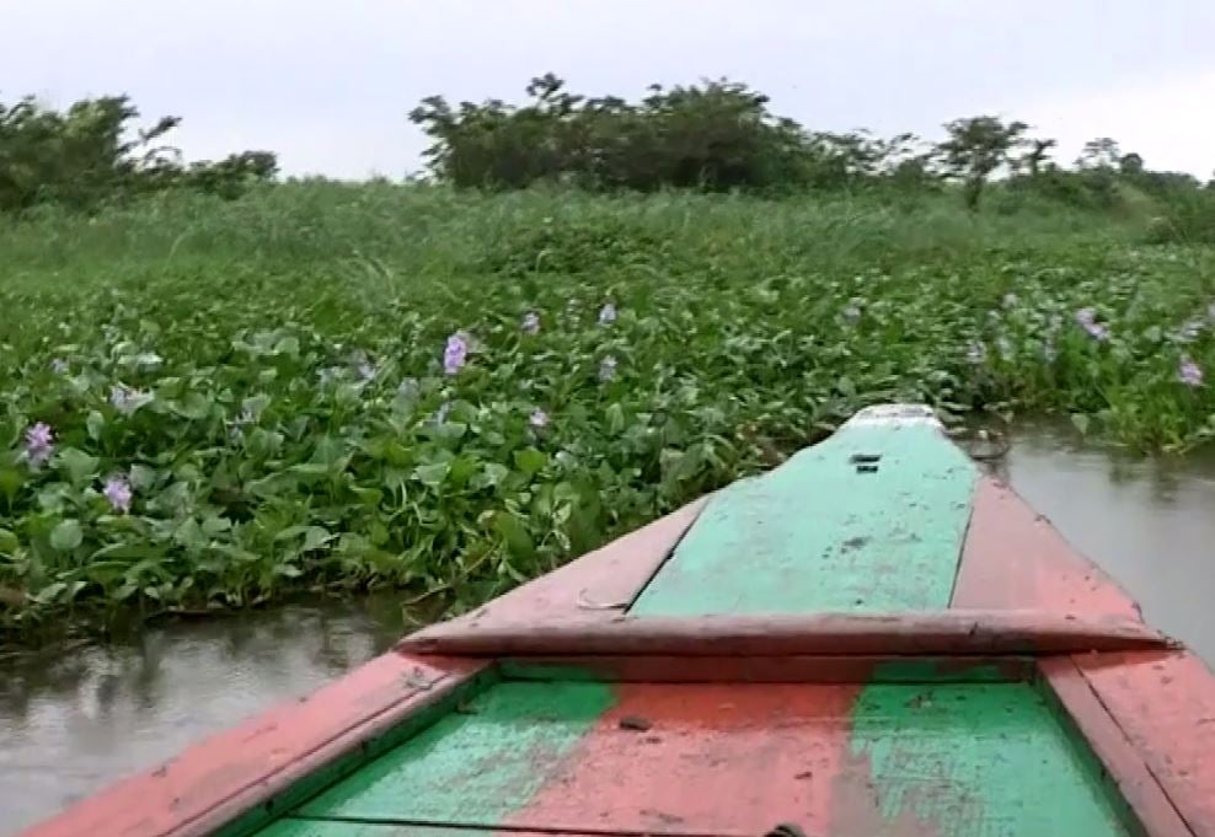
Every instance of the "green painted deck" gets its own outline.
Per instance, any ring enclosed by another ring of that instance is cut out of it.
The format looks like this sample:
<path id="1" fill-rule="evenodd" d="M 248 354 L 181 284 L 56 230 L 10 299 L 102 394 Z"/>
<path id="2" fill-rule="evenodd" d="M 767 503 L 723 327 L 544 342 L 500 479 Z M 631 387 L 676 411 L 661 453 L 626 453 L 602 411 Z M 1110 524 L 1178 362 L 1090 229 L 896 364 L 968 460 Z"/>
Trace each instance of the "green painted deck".
<path id="1" fill-rule="evenodd" d="M 863 424 L 845 427 L 825 441 L 805 450 L 767 474 L 734 483 L 715 496 L 660 571 L 632 605 L 631 614 L 674 616 L 827 612 L 873 612 L 947 609 L 968 521 L 977 468 L 967 456 L 933 426 L 924 424 L 892 425 Z M 876 462 L 854 462 L 854 455 L 879 458 Z"/>
<path id="2" fill-rule="evenodd" d="M 524 805 L 546 779 L 549 766 L 558 762 L 612 703 L 611 686 L 590 682 L 514 683 L 506 681 L 477 696 L 463 712 L 452 712 L 428 729 L 300 809 L 303 816 L 446 823 L 493 827 Z"/>
<path id="3" fill-rule="evenodd" d="M 1127 835 L 1122 819 L 1125 815 L 1113 798 L 1086 746 L 1061 727 L 1044 694 L 1027 683 L 991 683 L 943 684 L 916 687 L 881 683 L 865 687 L 854 709 L 851 753 L 867 762 L 883 820 L 925 824 L 925 833 L 974 837 L 1003 837 L 1015 835 Z"/>
<path id="4" fill-rule="evenodd" d="M 756 816 L 802 823 L 808 833 L 840 834 L 921 833 L 952 837 L 1039 837 L 1046 834 L 1125 835 L 1121 802 L 1111 794 L 1087 749 L 1061 722 L 1036 684 L 981 679 L 955 683 L 787 684 L 613 684 L 589 682 L 500 682 L 259 833 L 265 837 L 374 837 L 485 833 L 496 828 L 600 832 L 657 830 L 693 834 L 746 834 Z M 654 726 L 643 733 L 621 729 L 620 718 L 644 717 Z"/>

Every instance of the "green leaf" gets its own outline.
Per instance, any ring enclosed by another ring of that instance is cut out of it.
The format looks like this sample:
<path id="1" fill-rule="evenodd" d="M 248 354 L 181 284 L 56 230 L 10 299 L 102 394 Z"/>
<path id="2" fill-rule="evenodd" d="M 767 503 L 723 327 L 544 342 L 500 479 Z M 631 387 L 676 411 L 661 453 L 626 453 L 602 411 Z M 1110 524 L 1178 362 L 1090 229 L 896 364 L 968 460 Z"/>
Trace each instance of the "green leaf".
<path id="1" fill-rule="evenodd" d="M 0 553 L 11 555 L 17 550 L 20 544 L 17 535 L 12 531 L 6 528 L 0 528 Z"/>
<path id="2" fill-rule="evenodd" d="M 80 546 L 83 540 L 83 532 L 79 521 L 69 519 L 61 521 L 52 530 L 50 536 L 50 543 L 53 548 L 62 552 L 69 552 Z"/>
<path id="3" fill-rule="evenodd" d="M 195 420 L 207 417 L 210 413 L 213 402 L 211 398 L 201 393 L 192 391 L 186 394 L 185 398 L 180 402 L 172 405 L 171 409 L 178 415 L 184 418 Z"/>
<path id="4" fill-rule="evenodd" d="M 91 410 L 86 419 L 86 425 L 88 436 L 95 441 L 100 440 L 105 424 L 105 420 L 103 414 L 96 410 Z"/>
<path id="5" fill-rule="evenodd" d="M 534 543 L 524 524 L 508 512 L 501 511 L 496 513 L 494 521 L 494 527 L 498 534 L 503 537 L 510 551 L 517 556 L 524 558 L 531 558 L 535 551 Z"/>
<path id="6" fill-rule="evenodd" d="M 11 502 L 25 482 L 25 477 L 21 472 L 10 468 L 0 469 L 0 493 L 3 493 L 7 500 Z"/>
<path id="7" fill-rule="evenodd" d="M 450 469 L 450 464 L 446 461 L 432 464 L 420 466 L 414 469 L 413 477 L 429 487 L 438 487 L 443 483 Z"/>
<path id="8" fill-rule="evenodd" d="M 613 403 L 606 412 L 608 432 L 613 435 L 621 433 L 625 427 L 625 417 L 623 408 L 620 403 Z"/>
<path id="9" fill-rule="evenodd" d="M 332 541 L 336 536 L 332 534 L 326 529 L 320 526 L 310 526 L 306 529 L 302 551 L 309 551 L 316 550 Z"/>
<path id="10" fill-rule="evenodd" d="M 69 447 L 60 451 L 59 462 L 67 472 L 71 483 L 78 485 L 96 476 L 100 460 L 78 449 Z"/>
<path id="11" fill-rule="evenodd" d="M 1090 418 L 1087 414 L 1074 413 L 1070 415 L 1072 423 L 1081 435 L 1087 435 L 1090 425 Z"/>
<path id="12" fill-rule="evenodd" d="M 544 468 L 548 461 L 548 456 L 535 448 L 526 448 L 515 452 L 513 457 L 516 468 L 529 477 L 534 475 Z"/>

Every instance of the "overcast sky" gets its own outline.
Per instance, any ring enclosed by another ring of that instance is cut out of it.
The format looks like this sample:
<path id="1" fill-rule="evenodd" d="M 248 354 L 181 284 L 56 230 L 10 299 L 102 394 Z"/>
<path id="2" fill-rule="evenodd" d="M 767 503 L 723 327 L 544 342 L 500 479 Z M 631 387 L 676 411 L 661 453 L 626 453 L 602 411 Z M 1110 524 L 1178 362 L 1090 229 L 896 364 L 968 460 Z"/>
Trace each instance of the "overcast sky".
<path id="1" fill-rule="evenodd" d="M 770 94 L 774 110 L 815 129 L 844 130 L 863 126 L 885 135 L 907 130 L 935 139 L 944 120 L 986 112 L 1022 119 L 1061 141 L 1061 158 L 1071 160 L 1086 139 L 1107 134 L 1144 156 L 1150 167 L 1185 170 L 1206 178 L 1215 170 L 1215 4 L 1209 0 L 1025 0 L 1015 3 L 974 0 L 747 0 L 341 0 L 0 0 L 0 101 L 32 93 L 60 106 L 87 95 L 127 92 L 149 119 L 168 113 L 184 117 L 176 141 L 189 157 L 214 157 L 250 147 L 276 150 L 285 173 L 359 177 L 375 173 L 396 177 L 417 168 L 425 138 L 405 115 L 422 97 L 439 92 L 452 100 L 497 97 L 518 101 L 529 78 L 553 70 L 577 92 L 637 97 L 649 82 L 675 84 L 724 75 Z"/>

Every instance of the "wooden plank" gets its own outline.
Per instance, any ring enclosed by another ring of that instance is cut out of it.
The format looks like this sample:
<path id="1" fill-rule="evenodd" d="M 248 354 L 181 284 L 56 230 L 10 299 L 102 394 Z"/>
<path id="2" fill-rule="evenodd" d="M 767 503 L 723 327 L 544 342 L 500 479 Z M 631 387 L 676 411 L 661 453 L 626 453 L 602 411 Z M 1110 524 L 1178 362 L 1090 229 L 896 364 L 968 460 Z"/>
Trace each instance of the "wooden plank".
<path id="1" fill-rule="evenodd" d="M 442 623 L 446 626 L 489 627 L 518 621 L 541 622 L 549 620 L 600 622 L 612 619 L 624 610 L 669 557 L 676 544 L 695 520 L 711 497 L 704 497 L 559 568 L 524 584 L 471 612 Z"/>
<path id="2" fill-rule="evenodd" d="M 1103 705 L 1124 733 L 1192 832 L 1203 837 L 1215 835 L 1215 681 L 1203 660 L 1182 650 L 1169 653 L 1112 653 L 1077 656 L 1074 661 Z"/>
<path id="3" fill-rule="evenodd" d="M 962 608 L 1029 609 L 1091 615 L 1106 615 L 1137 619 L 1141 618 L 1137 604 L 1110 577 L 1090 561 L 1075 551 L 1047 519 L 1036 513 L 1013 490 L 985 477 L 978 485 L 951 606 Z"/>
<path id="4" fill-rule="evenodd" d="M 836 804 L 848 819 L 833 822 L 832 834 L 1000 835 L 1034 837 L 1042 835 L 1106 835 L 1134 833 L 1123 804 L 1100 778 L 1098 765 L 1062 724 L 1040 688 L 1023 683 L 939 684 L 916 686 L 877 683 L 865 687 L 854 708 L 850 744 L 850 758 L 867 767 L 866 783 L 856 781 Z"/>
<path id="5" fill-rule="evenodd" d="M 285 818 L 258 832 L 256 837 L 603 837 L 603 832 L 536 831 L 516 830 L 509 831 L 471 827 L 421 825 L 413 823 L 364 823 L 345 821 Z"/>
<path id="6" fill-rule="evenodd" d="M 760 837 L 780 822 L 795 822 L 808 835 L 835 833 L 825 827 L 831 822 L 835 783 L 848 781 L 846 760 L 850 712 L 860 685 L 620 684 L 615 703 L 525 806 L 513 814 L 506 824 L 519 828 L 599 829 L 658 835 L 726 835 L 730 837 Z"/>
<path id="7" fill-rule="evenodd" d="M 748 615 L 826 612 L 871 612 L 947 608 L 967 521 L 977 467 L 933 424 L 866 421 L 847 425 L 824 442 L 800 452 L 785 464 L 762 476 L 733 483 L 715 496 L 678 546 L 672 558 L 638 598 L 630 613 L 648 616 Z"/>
<path id="8" fill-rule="evenodd" d="M 84 835 L 131 837 L 208 834 L 290 787 L 315 770 L 400 723 L 404 718 L 441 699 L 486 667 L 486 663 L 430 658 L 420 660 L 393 652 L 379 656 L 305 698 L 276 707 L 192 747 L 157 768 L 119 782 L 25 832 L 26 837 L 78 837 Z"/>
<path id="9" fill-rule="evenodd" d="M 614 701 L 613 689 L 606 684 L 591 682 L 523 683 L 502 682 L 470 700 L 462 711 L 449 714 L 408 741 L 302 806 L 296 813 L 303 818 L 460 825 L 493 828 L 504 822 L 514 811 L 525 806 L 533 794 L 552 775 L 577 742 Z"/>
<path id="10" fill-rule="evenodd" d="M 1041 659 L 1039 666 L 1048 684 L 1115 784 L 1147 832 L 1154 837 L 1189 837 L 1191 832 L 1159 785 L 1134 747 L 1097 697 L 1071 657 L 1060 656 Z"/>
<path id="11" fill-rule="evenodd" d="M 755 617 L 737 616 L 680 618 L 620 617 L 603 624 L 549 622 L 544 624 L 514 623 L 494 627 L 463 628 L 442 625 L 423 630 L 401 641 L 400 647 L 414 653 L 487 657 L 571 654 L 709 656 L 755 655 L 877 654 L 964 655 L 1052 653 L 1080 653 L 1093 650 L 1131 650 L 1168 647 L 1171 641 L 1139 621 L 1112 618 L 1086 620 L 1066 615 L 1018 611 L 977 611 L 947 610 L 935 613 L 857 614 Z"/>
<path id="12" fill-rule="evenodd" d="M 886 655 L 829 655 L 700 657 L 684 656 L 578 656 L 536 657 L 503 660 L 498 664 L 505 679 L 531 679 L 549 681 L 559 679 L 597 679 L 609 682 L 696 683 L 865 683 L 877 677 L 887 682 L 1021 681 L 1032 678 L 1037 670 L 1034 658 L 1013 656 L 995 657 L 894 657 Z"/>

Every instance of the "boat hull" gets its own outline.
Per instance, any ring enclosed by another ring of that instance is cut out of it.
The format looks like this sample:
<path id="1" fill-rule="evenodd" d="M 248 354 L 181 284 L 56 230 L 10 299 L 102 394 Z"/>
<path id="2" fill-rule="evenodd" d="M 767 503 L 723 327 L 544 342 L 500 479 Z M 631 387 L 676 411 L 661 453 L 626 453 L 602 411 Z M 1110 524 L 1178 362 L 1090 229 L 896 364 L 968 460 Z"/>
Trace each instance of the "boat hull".
<path id="1" fill-rule="evenodd" d="M 1006 487 L 984 475 L 943 433 L 929 410 L 913 405 L 891 405 L 858 413 L 839 433 L 768 474 L 729 486 L 469 613 L 405 637 L 398 647 L 311 695 L 199 744 L 154 771 L 125 780 L 28 832 L 37 835 L 267 834 L 276 837 L 412 834 L 594 834 L 761 835 L 786 822 L 811 835 L 1215 834 L 1215 678 L 1192 653 L 1145 625 L 1133 600 Z"/>

